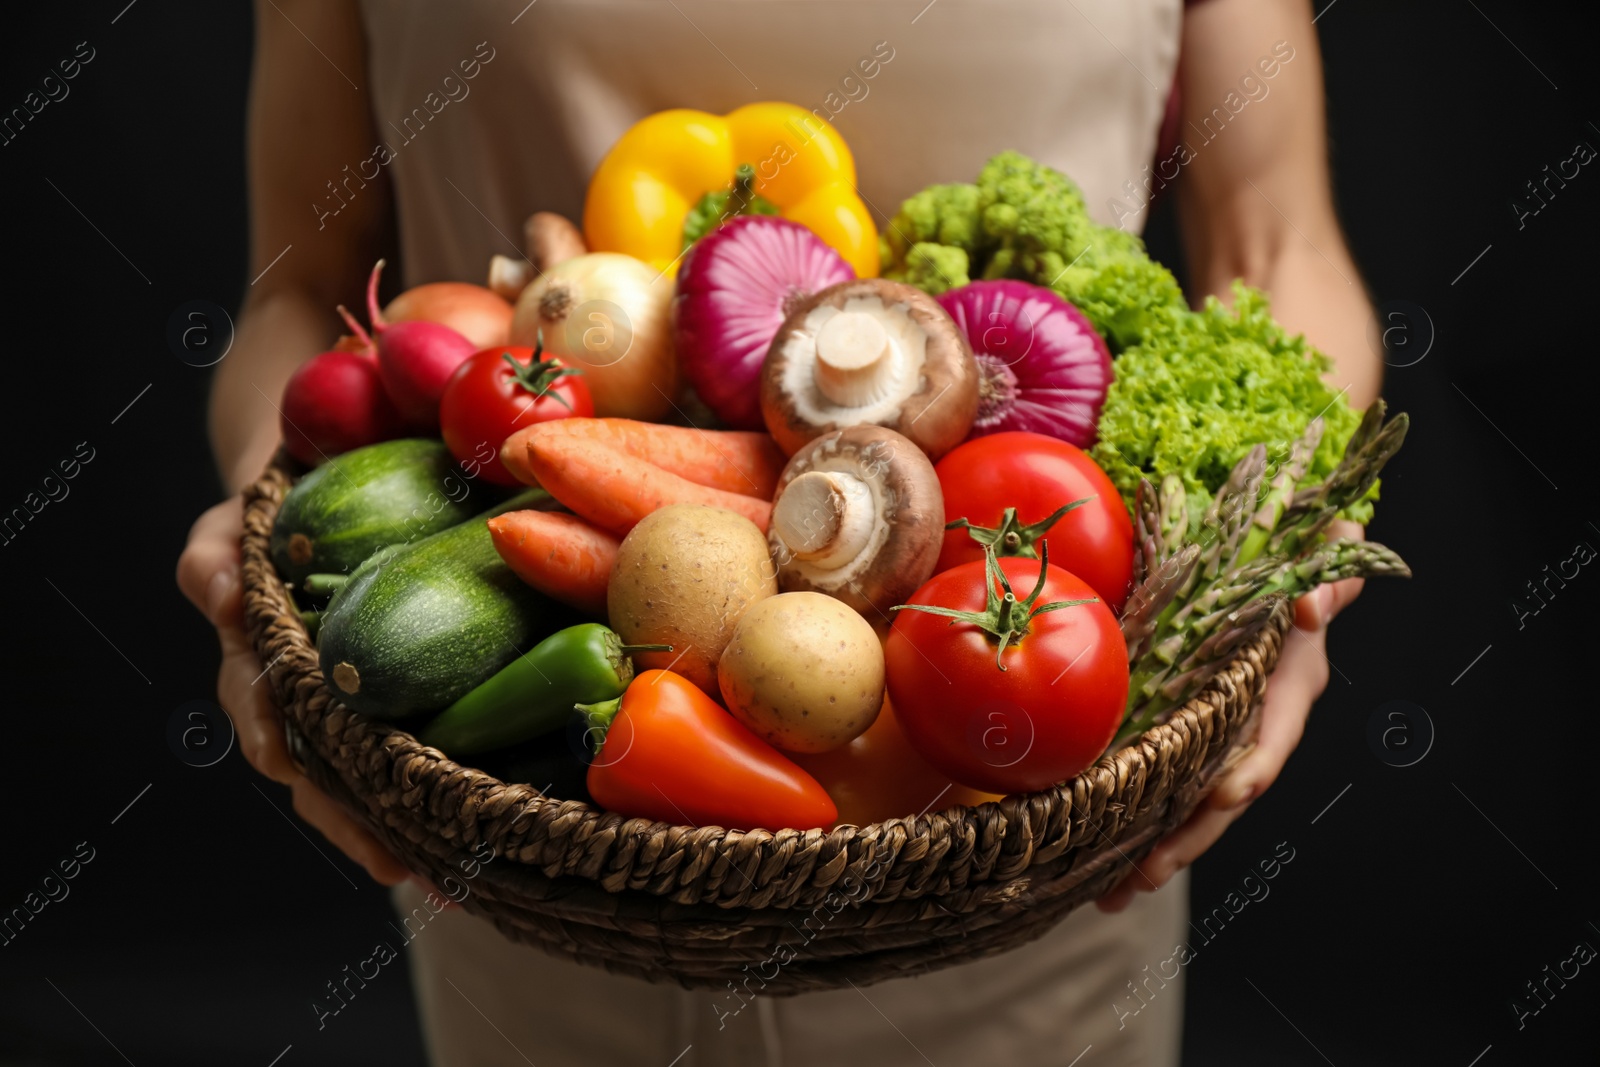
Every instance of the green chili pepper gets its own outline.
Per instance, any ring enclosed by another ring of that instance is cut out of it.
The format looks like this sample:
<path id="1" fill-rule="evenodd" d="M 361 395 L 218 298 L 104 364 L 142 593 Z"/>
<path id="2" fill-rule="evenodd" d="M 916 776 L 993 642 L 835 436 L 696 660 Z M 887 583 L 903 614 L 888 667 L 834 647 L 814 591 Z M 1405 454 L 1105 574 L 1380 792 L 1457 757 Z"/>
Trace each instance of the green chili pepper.
<path id="1" fill-rule="evenodd" d="M 455 757 L 474 755 L 524 742 L 559 729 L 572 717 L 574 704 L 606 701 L 621 695 L 635 675 L 630 653 L 637 651 L 669 651 L 671 646 L 653 645 L 625 646 L 617 634 L 599 623 L 585 623 L 562 629 L 544 640 L 441 712 L 421 733 L 418 739 Z"/>

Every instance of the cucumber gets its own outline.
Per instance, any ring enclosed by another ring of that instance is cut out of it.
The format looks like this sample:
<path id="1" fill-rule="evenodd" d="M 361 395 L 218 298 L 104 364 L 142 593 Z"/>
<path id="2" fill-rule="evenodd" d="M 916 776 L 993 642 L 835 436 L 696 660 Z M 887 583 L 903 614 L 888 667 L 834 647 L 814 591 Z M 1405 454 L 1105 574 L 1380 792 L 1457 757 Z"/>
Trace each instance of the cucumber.
<path id="1" fill-rule="evenodd" d="M 497 554 L 485 520 L 512 509 L 556 506 L 547 493 L 531 489 L 472 519 L 413 543 L 384 547 L 360 565 L 322 613 L 318 638 L 319 657 L 326 684 L 349 708 L 380 719 L 398 719 L 443 709 L 489 678 L 551 632 L 578 621 L 572 610 L 539 594 L 518 579 Z"/>
<path id="2" fill-rule="evenodd" d="M 312 573 L 348 574 L 375 551 L 388 545 L 413 542 L 464 521 L 493 504 L 500 491 L 466 475 L 443 443 L 434 440 L 400 439 L 363 447 L 338 456 L 307 474 L 286 496 L 276 518 L 270 544 L 274 563 L 285 580 L 298 585 Z"/>

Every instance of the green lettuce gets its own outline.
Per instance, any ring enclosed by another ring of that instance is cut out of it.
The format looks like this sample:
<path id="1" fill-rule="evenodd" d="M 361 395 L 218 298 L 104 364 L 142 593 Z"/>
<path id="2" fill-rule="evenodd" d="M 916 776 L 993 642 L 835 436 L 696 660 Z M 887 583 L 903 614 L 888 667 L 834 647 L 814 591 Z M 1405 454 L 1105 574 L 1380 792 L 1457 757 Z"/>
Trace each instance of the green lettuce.
<path id="1" fill-rule="evenodd" d="M 1130 503 L 1140 479 L 1178 474 L 1188 490 L 1190 515 L 1196 524 L 1235 464 L 1257 443 L 1266 445 L 1270 465 L 1288 455 L 1289 446 L 1315 417 L 1322 416 L 1326 428 L 1302 484 L 1320 482 L 1337 464 L 1361 416 L 1321 378 L 1331 362 L 1298 335 L 1290 336 L 1272 319 L 1266 296 L 1236 281 L 1232 311 L 1212 296 L 1200 310 L 1149 315 L 1144 337 L 1117 357 L 1114 377 L 1098 425 L 1099 440 L 1090 452 Z M 1346 514 L 1361 523 L 1370 518 L 1377 487 Z"/>

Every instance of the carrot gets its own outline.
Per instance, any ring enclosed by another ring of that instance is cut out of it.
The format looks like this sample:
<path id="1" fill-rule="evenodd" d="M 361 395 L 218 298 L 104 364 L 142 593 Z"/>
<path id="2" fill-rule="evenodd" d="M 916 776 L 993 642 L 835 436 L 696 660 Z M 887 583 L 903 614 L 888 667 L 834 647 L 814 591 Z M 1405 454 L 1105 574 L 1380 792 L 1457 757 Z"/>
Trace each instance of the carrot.
<path id="1" fill-rule="evenodd" d="M 515 574 L 536 590 L 590 614 L 605 616 L 607 606 L 607 586 L 619 545 L 619 539 L 578 517 L 564 513 L 533 510 L 507 512 L 487 520 L 496 550 Z"/>
<path id="2" fill-rule="evenodd" d="M 613 418 L 564 418 L 538 424 L 517 431 L 502 444 L 501 461 L 519 480 L 531 483 L 534 479 L 527 462 L 527 444 L 532 440 L 564 435 L 611 447 L 652 464 L 696 484 L 733 493 L 770 500 L 787 458 L 767 433 L 744 431 L 714 431 Z"/>
<path id="3" fill-rule="evenodd" d="M 764 500 L 701 485 L 621 450 L 577 435 L 534 435 L 527 448 L 528 466 L 536 481 L 564 505 L 604 529 L 621 536 L 654 510 L 674 503 L 694 503 L 724 508 L 746 516 L 765 532 L 771 513 L 771 504 Z"/>

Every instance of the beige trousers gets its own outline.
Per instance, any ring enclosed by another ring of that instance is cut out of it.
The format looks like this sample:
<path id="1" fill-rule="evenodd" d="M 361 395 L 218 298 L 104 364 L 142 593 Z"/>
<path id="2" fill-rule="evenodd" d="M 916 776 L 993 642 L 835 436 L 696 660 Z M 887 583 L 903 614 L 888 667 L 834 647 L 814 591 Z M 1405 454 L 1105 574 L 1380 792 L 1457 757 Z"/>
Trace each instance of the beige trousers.
<path id="1" fill-rule="evenodd" d="M 734 1015 L 727 997 L 643 982 L 555 958 L 505 939 L 488 923 L 453 907 L 437 915 L 409 944 L 408 952 L 423 1031 L 435 1067 L 823 1067 L 925 1065 L 1032 1067 L 1173 1067 L 1179 1061 L 1184 976 L 1165 981 L 1150 978 L 1186 938 L 1188 880 L 1184 872 L 1158 894 L 1142 894 L 1120 915 L 1104 915 L 1091 905 L 1078 909 L 1042 939 L 1005 954 L 922 976 L 788 998 L 759 998 Z M 393 893 L 401 915 L 422 905 L 423 893 L 408 882 Z"/>

